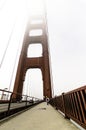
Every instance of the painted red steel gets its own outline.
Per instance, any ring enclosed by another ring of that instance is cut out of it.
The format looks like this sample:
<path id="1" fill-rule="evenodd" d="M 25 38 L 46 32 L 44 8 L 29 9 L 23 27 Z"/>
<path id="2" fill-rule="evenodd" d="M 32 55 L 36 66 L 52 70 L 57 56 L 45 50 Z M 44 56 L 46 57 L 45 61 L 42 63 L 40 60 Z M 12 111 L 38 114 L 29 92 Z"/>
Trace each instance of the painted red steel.
<path id="1" fill-rule="evenodd" d="M 23 84 L 25 79 L 26 73 L 28 70 L 29 69 L 39 68 L 40 69 L 42 73 L 43 87 L 43 93 L 44 99 L 46 96 L 50 98 L 52 97 L 52 87 L 53 89 L 52 84 L 51 74 L 50 57 L 49 50 L 47 29 L 46 29 L 47 27 L 46 20 L 45 16 L 34 16 L 30 18 L 28 24 L 26 28 L 26 32 L 25 33 L 23 42 L 20 56 L 18 65 L 16 77 L 13 91 L 15 93 L 22 93 L 23 89 Z M 31 58 L 27 56 L 27 52 L 30 44 L 34 44 L 33 45 L 37 44 L 41 44 L 42 46 L 42 56 L 36 57 L 31 57 Z M 36 33 L 32 37 L 30 34 L 31 31 L 36 31 L 40 29 L 42 31 L 42 35 L 38 35 L 37 37 Z M 43 22 L 41 23 L 37 23 L 33 24 L 31 23 L 36 21 L 37 20 L 41 20 Z M 19 97 L 15 97 L 18 95 L 13 95 L 13 98 L 17 98 Z"/>
<path id="2" fill-rule="evenodd" d="M 50 100 L 51 105 L 55 107 L 66 115 L 64 116 L 68 118 L 70 119 L 70 118 L 72 119 L 80 125 L 86 129 L 86 86 L 83 86 L 83 87 L 76 89 L 72 91 L 66 93 L 62 93 L 62 95 L 58 96 L 55 97 Z"/>

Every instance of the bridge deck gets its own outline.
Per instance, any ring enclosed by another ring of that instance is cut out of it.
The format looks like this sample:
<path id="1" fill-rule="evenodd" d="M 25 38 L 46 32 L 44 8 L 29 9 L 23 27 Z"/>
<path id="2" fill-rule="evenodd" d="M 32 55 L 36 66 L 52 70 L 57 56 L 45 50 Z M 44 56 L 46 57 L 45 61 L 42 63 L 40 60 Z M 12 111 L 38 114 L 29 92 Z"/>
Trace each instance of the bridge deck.
<path id="1" fill-rule="evenodd" d="M 62 115 L 55 110 L 54 109 L 51 105 L 46 105 L 46 103 L 42 103 L 33 108 L 19 115 L 14 117 L 15 118 L 11 118 L 9 121 L 8 119 L 6 123 L 5 121 L 2 125 L 1 123 L 0 130 L 45 130 L 43 129 L 48 130 L 59 130 L 57 129 L 64 130 L 79 130 L 76 126 L 72 124 L 69 120 L 65 119 L 64 118 Z"/>

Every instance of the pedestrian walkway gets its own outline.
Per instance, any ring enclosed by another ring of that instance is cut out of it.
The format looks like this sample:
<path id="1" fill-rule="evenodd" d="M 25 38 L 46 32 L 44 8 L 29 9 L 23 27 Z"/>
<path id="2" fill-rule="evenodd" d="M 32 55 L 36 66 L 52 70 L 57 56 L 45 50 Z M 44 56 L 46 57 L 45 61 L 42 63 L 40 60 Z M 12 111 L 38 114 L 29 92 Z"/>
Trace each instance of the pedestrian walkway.
<path id="1" fill-rule="evenodd" d="M 77 127 L 68 120 L 66 119 L 57 111 L 50 105 L 48 105 L 44 102 L 45 103 L 42 103 L 29 110 L 25 111 L 25 112 L 20 114 L 20 115 L 14 117 L 8 120 L 2 124 L 0 126 L 0 130 L 80 130 Z"/>

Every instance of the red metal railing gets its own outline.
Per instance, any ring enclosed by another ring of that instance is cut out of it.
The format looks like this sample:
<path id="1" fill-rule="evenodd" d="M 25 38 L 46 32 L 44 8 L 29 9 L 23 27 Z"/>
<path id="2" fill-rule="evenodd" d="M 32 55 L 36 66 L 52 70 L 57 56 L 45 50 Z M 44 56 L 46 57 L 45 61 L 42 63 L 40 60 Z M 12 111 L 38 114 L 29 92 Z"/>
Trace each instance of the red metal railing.
<path id="1" fill-rule="evenodd" d="M 62 95 L 58 96 L 55 97 L 50 100 L 50 104 L 55 107 L 59 110 L 65 114 L 65 117 L 70 119 L 70 118 L 86 129 L 86 86 L 83 86 L 83 87 L 76 89 L 67 93 L 62 93 Z"/>

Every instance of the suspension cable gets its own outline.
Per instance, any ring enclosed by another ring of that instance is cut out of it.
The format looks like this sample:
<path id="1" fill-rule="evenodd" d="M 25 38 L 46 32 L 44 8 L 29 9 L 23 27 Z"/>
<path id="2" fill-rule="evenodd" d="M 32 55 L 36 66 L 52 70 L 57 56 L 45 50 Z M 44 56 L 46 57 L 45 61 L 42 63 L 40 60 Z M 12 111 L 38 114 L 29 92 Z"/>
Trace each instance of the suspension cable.
<path id="1" fill-rule="evenodd" d="M 18 52 L 20 45 L 19 43 L 17 50 L 17 51 L 14 62 L 13 68 L 10 81 L 9 86 L 9 92 L 11 87 L 11 86 L 14 73 L 16 64 L 16 60 L 18 55 L 19 50 Z M 21 40 L 21 36 L 19 42 L 20 44 L 21 42 L 20 43 Z"/>
<path id="2" fill-rule="evenodd" d="M 9 47 L 11 38 L 13 34 L 14 28 L 15 28 L 16 20 L 15 21 L 13 27 L 8 40 L 6 48 L 2 57 L 1 63 L 0 64 L 0 68 L 1 68 L 6 55 L 8 47 Z"/>
<path id="3" fill-rule="evenodd" d="M 4 0 L 1 6 L 0 7 L 0 12 L 2 9 L 5 5 L 7 1 L 8 0 Z"/>
<path id="4" fill-rule="evenodd" d="M 16 63 L 17 65 L 16 60 L 18 56 L 19 50 L 19 48 L 21 43 L 20 40 L 21 42 L 22 32 L 21 34 L 18 47 L 17 50 L 16 56 L 15 57 L 14 64 L 12 72 L 10 81 L 9 86 L 9 92 L 10 90 L 11 87 L 14 74 Z M 27 1 L 28 0 L 26 0 L 26 1 Z M 27 4 L 26 3 L 26 5 L 27 5 Z M 27 10 L 27 9 L 26 8 L 26 10 Z M 14 24 L 14 26 L 15 26 L 15 25 Z"/>

